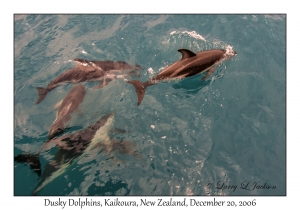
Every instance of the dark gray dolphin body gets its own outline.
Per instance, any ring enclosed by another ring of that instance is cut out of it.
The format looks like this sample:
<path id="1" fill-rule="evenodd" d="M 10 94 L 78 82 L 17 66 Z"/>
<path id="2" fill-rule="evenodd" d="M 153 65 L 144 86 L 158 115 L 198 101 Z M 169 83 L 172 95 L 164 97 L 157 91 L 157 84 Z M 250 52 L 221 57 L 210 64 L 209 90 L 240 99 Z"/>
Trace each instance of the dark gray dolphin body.
<path id="1" fill-rule="evenodd" d="M 39 97 L 36 103 L 37 104 L 44 100 L 44 99 L 49 92 L 61 84 L 72 82 L 74 83 L 78 82 L 93 81 L 104 81 L 101 85 L 96 86 L 93 88 L 100 88 L 106 85 L 113 79 L 117 78 L 118 74 L 126 73 L 123 71 L 132 70 L 136 70 L 141 69 L 139 65 L 133 66 L 121 61 L 114 62 L 112 61 L 89 61 L 82 59 L 76 58 L 75 61 L 77 61 L 77 66 L 74 68 L 68 70 L 61 74 L 48 84 L 46 88 L 37 87 Z M 133 71 L 128 73 L 135 73 Z"/>
<path id="2" fill-rule="evenodd" d="M 208 71 L 203 80 L 207 78 L 213 73 L 216 68 L 222 61 L 230 58 L 237 54 L 234 51 L 230 52 L 223 50 L 218 49 L 202 51 L 195 54 L 191 51 L 186 49 L 179 49 L 178 51 L 182 53 L 182 58 L 178 61 L 169 66 L 163 70 L 157 75 L 150 80 L 143 83 L 137 80 L 128 81 L 128 83 L 133 84 L 138 97 L 137 105 L 140 105 L 145 93 L 147 87 L 155 84 L 159 82 L 159 81 L 163 81 L 173 79 L 180 79 L 188 77 Z"/>
<path id="3" fill-rule="evenodd" d="M 112 140 L 108 135 L 109 130 L 110 130 L 113 123 L 114 118 L 114 114 L 112 113 L 106 115 L 99 120 L 94 124 L 85 129 L 77 131 L 73 134 L 67 134 L 57 138 L 55 138 L 43 145 L 42 149 L 48 149 L 54 146 L 58 146 L 58 150 L 54 157 L 52 161 L 46 165 L 44 170 L 41 175 L 41 168 L 35 170 L 39 170 L 39 173 L 41 181 L 35 189 L 32 194 L 35 195 L 45 186 L 52 181 L 57 177 L 64 173 L 68 166 L 69 166 L 81 156 L 84 154 L 88 154 L 96 148 L 99 148 L 95 152 L 104 151 L 108 154 L 112 151 L 117 150 L 121 154 L 131 154 L 138 158 L 138 153 L 132 149 L 133 143 L 126 141 Z M 24 163 L 25 162 L 29 163 L 31 167 L 33 165 L 40 167 L 39 158 L 38 158 L 40 151 L 37 155 L 22 154 L 15 157 L 15 161 Z"/>
<path id="4" fill-rule="evenodd" d="M 49 130 L 49 139 L 51 139 L 65 129 L 65 124 L 71 119 L 71 115 L 74 111 L 78 110 L 79 106 L 82 102 L 86 94 L 86 91 L 84 85 L 80 84 L 76 84 L 70 91 L 63 100 L 57 113 L 57 116 L 55 120 Z"/>

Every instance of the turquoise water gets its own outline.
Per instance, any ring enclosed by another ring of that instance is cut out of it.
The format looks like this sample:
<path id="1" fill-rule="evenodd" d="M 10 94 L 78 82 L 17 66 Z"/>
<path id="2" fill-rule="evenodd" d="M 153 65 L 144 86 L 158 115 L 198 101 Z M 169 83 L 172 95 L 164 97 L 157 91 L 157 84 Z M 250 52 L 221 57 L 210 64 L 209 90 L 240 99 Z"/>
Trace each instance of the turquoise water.
<path id="1" fill-rule="evenodd" d="M 234 49 L 238 55 L 230 60 L 223 62 L 213 75 L 206 81 L 201 81 L 202 75 L 198 75 L 178 81 L 162 82 L 147 89 L 145 97 L 140 106 L 136 106 L 137 98 L 133 86 L 120 79 L 114 80 L 102 89 L 92 89 L 98 82 L 86 82 L 87 93 L 79 111 L 73 114 L 67 126 L 72 127 L 65 133 L 72 133 L 89 126 L 106 114 L 112 112 L 116 113 L 113 127 L 126 131 L 121 133 L 111 132 L 111 138 L 132 141 L 135 145 L 135 150 L 141 155 L 140 159 L 116 152 L 109 154 L 99 152 L 91 157 L 82 157 L 71 165 L 65 172 L 43 188 L 37 195 L 286 195 L 286 17 L 282 15 L 15 15 L 14 30 L 14 156 L 23 153 L 36 153 L 46 140 L 49 128 L 55 119 L 57 111 L 52 108 L 72 89 L 73 84 L 64 84 L 51 91 L 43 102 L 35 106 L 38 96 L 36 87 L 44 87 L 57 76 L 76 65 L 73 59 L 124 61 L 132 65 L 139 64 L 143 69 L 139 80 L 145 81 L 180 58 L 179 48 L 185 48 L 196 52 L 209 49 Z M 14 195 L 30 195 L 40 181 L 37 175 L 26 165 L 14 162 Z M 40 159 L 43 168 L 53 159 L 56 149 L 41 152 Z M 252 189 L 256 182 L 259 187 Z"/>

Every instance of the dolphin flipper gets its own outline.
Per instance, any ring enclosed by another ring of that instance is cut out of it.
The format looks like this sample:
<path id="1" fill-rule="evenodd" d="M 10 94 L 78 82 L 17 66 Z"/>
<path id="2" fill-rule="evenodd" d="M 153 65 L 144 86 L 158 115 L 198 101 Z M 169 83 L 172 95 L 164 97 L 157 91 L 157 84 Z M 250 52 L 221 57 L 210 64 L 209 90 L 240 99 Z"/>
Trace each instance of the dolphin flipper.
<path id="1" fill-rule="evenodd" d="M 60 101 L 56 104 L 55 105 L 53 108 L 54 110 L 60 108 L 62 104 L 63 100 Z"/>
<path id="2" fill-rule="evenodd" d="M 103 82 L 99 85 L 93 87 L 93 89 L 99 89 L 106 86 L 107 85 L 109 85 L 107 84 L 113 80 L 109 78 L 107 78 L 103 79 Z"/>
<path id="3" fill-rule="evenodd" d="M 217 66 L 216 66 L 214 67 L 213 67 L 207 71 L 206 75 L 201 79 L 204 80 L 205 80 L 216 70 Z"/>

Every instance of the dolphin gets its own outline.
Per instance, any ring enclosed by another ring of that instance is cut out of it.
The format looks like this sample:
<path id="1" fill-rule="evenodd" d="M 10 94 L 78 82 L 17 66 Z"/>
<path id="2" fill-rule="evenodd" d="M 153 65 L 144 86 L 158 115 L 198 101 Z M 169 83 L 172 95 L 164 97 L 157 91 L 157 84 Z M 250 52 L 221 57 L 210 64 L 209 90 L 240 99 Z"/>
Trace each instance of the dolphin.
<path id="1" fill-rule="evenodd" d="M 65 97 L 61 104 L 60 105 L 59 109 L 57 112 L 56 118 L 49 130 L 49 139 L 51 139 L 58 134 L 62 132 L 65 128 L 65 124 L 71 119 L 71 115 L 74 111 L 78 110 L 79 106 L 82 102 L 86 94 L 86 91 L 84 85 L 80 84 L 76 84 Z"/>
<path id="2" fill-rule="evenodd" d="M 84 59 L 76 58 L 74 60 L 83 64 L 84 65 L 95 65 L 99 67 L 103 70 L 105 71 L 120 70 L 136 69 L 135 68 L 141 69 L 142 68 L 138 65 L 134 66 L 130 65 L 125 62 L 121 61 L 114 62 L 112 61 L 89 61 Z"/>
<path id="3" fill-rule="evenodd" d="M 131 84 L 134 85 L 135 89 L 138 99 L 137 105 L 140 105 L 144 97 L 145 92 L 147 87 L 155 84 L 159 82 L 159 81 L 163 81 L 175 79 L 180 79 L 188 77 L 208 71 L 202 80 L 207 79 L 215 70 L 222 61 L 229 59 L 235 55 L 236 55 L 236 51 L 230 50 L 232 51 L 219 49 L 208 50 L 202 51 L 195 54 L 195 53 L 187 49 L 179 49 L 178 51 L 182 54 L 182 58 L 178 61 L 174 63 L 167 67 L 163 70 L 157 75 L 148 81 L 143 83 L 137 80 L 126 81 Z"/>
<path id="4" fill-rule="evenodd" d="M 116 150 L 121 154 L 130 154 L 138 158 L 138 153 L 132 149 L 133 143 L 125 140 L 122 141 L 110 139 L 108 134 L 112 126 L 114 119 L 114 113 L 111 113 L 104 116 L 94 124 L 85 129 L 76 132 L 72 134 L 67 134 L 57 138 L 55 138 L 43 145 L 41 149 L 38 153 L 34 155 L 26 154 L 22 154 L 15 157 L 15 161 L 20 162 L 26 162 L 30 164 L 30 166 L 35 166 L 37 170 L 39 170 L 40 178 L 41 180 L 37 186 L 32 193 L 32 195 L 35 195 L 48 184 L 52 182 L 56 178 L 65 172 L 68 167 L 74 162 L 80 159 L 84 154 L 88 155 L 97 148 L 96 152 L 104 151 L 108 154 Z M 41 165 L 38 157 L 41 151 L 46 149 L 48 150 L 54 146 L 58 146 L 58 150 L 55 155 L 52 161 L 45 166 L 43 173 L 41 173 L 41 169 L 37 169 Z"/>
<path id="5" fill-rule="evenodd" d="M 78 58 L 74 59 L 77 63 L 76 67 L 68 70 L 64 72 L 57 77 L 48 84 L 45 88 L 37 87 L 39 97 L 36 103 L 37 104 L 44 100 L 44 99 L 49 92 L 61 84 L 73 82 L 74 83 L 78 82 L 93 81 L 103 81 L 102 84 L 96 86 L 93 88 L 100 88 L 105 86 L 111 81 L 116 78 L 120 77 L 124 77 L 124 75 L 117 75 L 124 73 L 128 70 L 133 70 L 128 74 L 134 74 L 136 70 L 142 69 L 139 65 L 133 66 L 126 63 L 127 62 L 119 61 L 115 62 L 111 61 L 90 61 Z"/>

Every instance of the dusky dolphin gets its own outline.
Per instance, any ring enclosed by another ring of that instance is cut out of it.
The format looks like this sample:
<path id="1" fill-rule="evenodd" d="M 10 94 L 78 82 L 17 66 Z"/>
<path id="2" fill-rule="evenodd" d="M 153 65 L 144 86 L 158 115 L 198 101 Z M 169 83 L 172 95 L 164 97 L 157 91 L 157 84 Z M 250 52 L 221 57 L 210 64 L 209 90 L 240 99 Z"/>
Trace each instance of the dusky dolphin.
<path id="1" fill-rule="evenodd" d="M 76 84 L 65 97 L 60 105 L 60 106 L 57 112 L 56 118 L 49 130 L 49 139 L 51 139 L 58 134 L 62 132 L 65 128 L 65 124 L 71 119 L 71 115 L 73 112 L 78 110 L 79 106 L 82 102 L 86 94 L 86 91 L 84 85 L 80 84 Z"/>
<path id="2" fill-rule="evenodd" d="M 174 63 L 167 67 L 163 70 L 157 75 L 148 81 L 143 83 L 137 80 L 126 81 L 131 84 L 134 85 L 135 89 L 138 99 L 137 105 L 140 105 L 141 101 L 142 101 L 147 87 L 155 84 L 160 81 L 164 81 L 174 79 L 180 79 L 188 77 L 208 71 L 202 80 L 207 79 L 215 70 L 221 62 L 230 58 L 236 54 L 236 52 L 232 50 L 231 51 L 227 50 L 218 49 L 201 51 L 195 54 L 195 53 L 187 49 L 179 49 L 178 51 L 182 54 L 182 58 L 178 61 Z"/>
<path id="3" fill-rule="evenodd" d="M 45 88 L 37 87 L 39 97 L 36 103 L 37 104 L 44 100 L 44 99 L 49 92 L 61 84 L 73 82 L 74 83 L 78 82 L 93 81 L 103 81 L 102 84 L 96 86 L 93 88 L 100 88 L 106 85 L 112 80 L 119 77 L 124 77 L 124 75 L 119 75 L 124 73 L 128 70 L 133 70 L 128 74 L 136 74 L 135 70 L 140 70 L 141 68 L 139 65 L 133 66 L 126 63 L 127 62 L 119 61 L 115 62 L 111 61 L 90 61 L 78 58 L 74 59 L 77 63 L 76 67 L 68 70 L 64 72 L 57 77 L 48 84 Z"/>
<path id="4" fill-rule="evenodd" d="M 104 116 L 94 124 L 85 129 L 77 131 L 73 134 L 67 134 L 57 138 L 55 138 L 43 145 L 40 151 L 36 155 L 24 154 L 19 155 L 15 157 L 15 161 L 23 163 L 26 162 L 30 164 L 30 166 L 34 165 L 40 167 L 39 154 L 42 150 L 49 149 L 54 146 L 58 146 L 58 150 L 55 155 L 52 161 L 46 165 L 44 170 L 41 175 L 41 169 L 39 169 L 41 176 L 40 178 L 41 180 L 31 195 L 36 195 L 39 191 L 56 178 L 65 172 L 67 168 L 85 154 L 89 155 L 93 150 L 97 150 L 95 152 L 105 151 L 107 155 L 108 154 L 116 150 L 121 154 L 130 154 L 138 158 L 139 154 L 131 148 L 135 145 L 134 144 L 126 140 L 121 141 L 117 140 L 113 140 L 109 137 L 108 133 L 112 126 L 114 119 L 114 113 L 111 113 Z"/>

